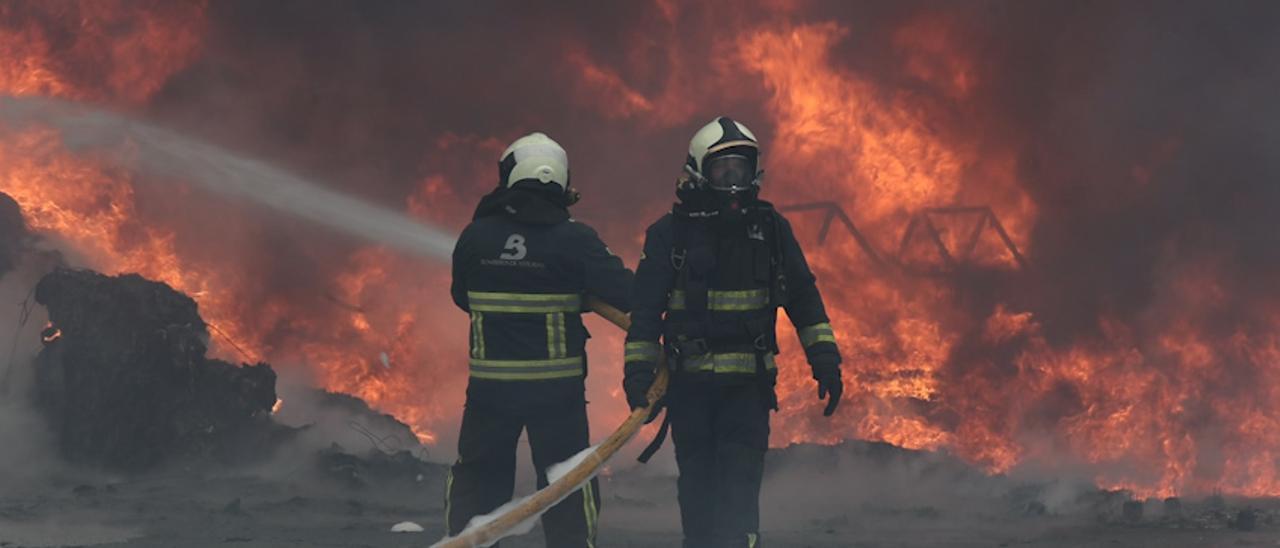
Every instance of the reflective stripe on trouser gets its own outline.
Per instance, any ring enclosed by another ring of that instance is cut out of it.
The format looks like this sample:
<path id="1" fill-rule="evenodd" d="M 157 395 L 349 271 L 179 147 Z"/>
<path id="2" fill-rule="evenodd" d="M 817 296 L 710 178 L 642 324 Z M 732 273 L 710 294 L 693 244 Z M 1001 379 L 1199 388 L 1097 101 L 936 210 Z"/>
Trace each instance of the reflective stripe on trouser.
<path id="1" fill-rule="evenodd" d="M 769 433 L 769 403 L 756 383 L 724 384 L 709 380 L 685 380 L 673 385 L 668 400 L 671 431 L 679 471 L 678 494 L 685 546 L 702 548 L 729 547 L 759 546 L 759 497 Z"/>
<path id="2" fill-rule="evenodd" d="M 804 327 L 799 329 L 798 333 L 802 346 L 807 348 L 820 342 L 827 342 L 836 343 L 832 326 L 828 323 L 824 322 Z"/>
<path id="3" fill-rule="evenodd" d="M 461 531 L 454 531 L 450 530 L 450 516 L 452 508 L 452 497 L 454 478 L 454 468 L 461 462 L 459 458 L 449 469 L 446 480 L 444 498 L 444 516 L 446 532 L 446 536 L 452 536 Z"/>
<path id="4" fill-rule="evenodd" d="M 582 311 L 582 297 L 578 294 L 552 294 L 489 292 L 467 291 L 469 309 L 473 311 L 511 313 L 530 313 L 541 314 L 558 312 L 565 313 L 576 313 Z"/>
<path id="5" fill-rule="evenodd" d="M 753 374 L 757 373 L 756 353 L 714 353 L 685 359 L 682 366 L 684 371 L 710 372 L 721 374 Z M 776 370 L 776 365 L 773 354 L 764 353 L 765 370 Z"/>
<path id="6" fill-rule="evenodd" d="M 538 380 L 579 377 L 584 374 L 583 356 L 559 358 L 526 360 L 508 360 L 470 359 L 470 373 L 473 378 L 496 380 Z"/>
<path id="7" fill-rule="evenodd" d="M 585 404 L 579 403 L 551 409 L 528 409 L 489 405 L 469 399 L 463 413 L 458 445 L 459 460 L 451 468 L 452 481 L 447 483 L 447 530 L 451 535 L 460 532 L 473 517 L 490 512 L 511 499 L 514 491 L 517 446 L 522 431 L 526 431 L 537 475 L 538 489 L 546 485 L 545 470 L 556 463 L 566 460 L 589 446 L 588 427 Z M 547 547 L 593 548 L 600 501 L 597 481 L 592 481 L 543 514 L 542 521 Z"/>
<path id="8" fill-rule="evenodd" d="M 583 511 L 587 529 L 587 545 L 594 548 L 598 529 L 598 501 L 595 492 L 595 482 L 587 482 L 581 490 L 583 501 Z"/>
<path id="9" fill-rule="evenodd" d="M 635 341 L 625 343 L 625 351 L 624 362 L 628 363 L 633 362 L 657 362 L 660 356 L 661 348 L 659 344 L 655 342 Z"/>
<path id="10" fill-rule="evenodd" d="M 752 290 L 709 290 L 707 297 L 707 306 L 709 310 L 724 311 L 746 311 L 763 309 L 769 307 L 769 289 L 754 289 Z M 682 310 L 686 308 L 686 292 L 682 290 L 676 290 L 671 293 L 668 304 L 669 310 Z"/>

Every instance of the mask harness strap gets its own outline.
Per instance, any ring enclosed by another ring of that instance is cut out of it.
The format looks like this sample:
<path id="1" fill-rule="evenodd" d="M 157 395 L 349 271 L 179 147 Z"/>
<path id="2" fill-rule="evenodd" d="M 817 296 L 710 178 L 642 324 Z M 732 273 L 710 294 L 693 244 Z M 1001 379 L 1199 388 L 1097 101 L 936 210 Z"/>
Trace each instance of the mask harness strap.
<path id="1" fill-rule="evenodd" d="M 677 216 L 674 220 L 673 242 L 671 252 L 671 263 L 676 275 L 676 282 L 673 290 L 682 290 L 685 294 L 686 309 L 692 311 L 700 304 L 704 317 L 707 303 L 707 287 L 704 279 L 701 284 L 694 283 L 691 288 L 690 279 L 690 271 L 686 267 L 688 263 L 688 242 L 689 220 Z M 673 368 L 673 386 L 677 383 L 678 374 L 684 370 L 684 355 L 693 350 L 693 345 L 672 336 L 668 332 L 666 341 L 672 359 L 668 360 Z M 671 412 L 667 409 L 656 435 L 636 459 L 642 463 L 647 463 L 665 442 L 670 428 Z M 675 398 L 674 390 L 668 392 L 668 398 Z M 696 288 L 700 285 L 701 291 Z"/>

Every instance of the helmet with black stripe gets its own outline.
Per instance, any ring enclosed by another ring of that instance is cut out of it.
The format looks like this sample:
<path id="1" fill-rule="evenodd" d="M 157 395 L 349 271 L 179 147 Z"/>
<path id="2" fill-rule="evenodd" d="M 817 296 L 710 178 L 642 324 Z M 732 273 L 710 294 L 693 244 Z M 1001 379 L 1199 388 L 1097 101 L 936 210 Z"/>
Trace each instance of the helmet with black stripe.
<path id="1" fill-rule="evenodd" d="M 753 133 L 744 125 L 726 116 L 720 116 L 698 130 L 690 141 L 688 158 L 684 169 L 695 187 L 734 194 L 758 192 L 763 172 L 759 170 L 759 145 Z"/>

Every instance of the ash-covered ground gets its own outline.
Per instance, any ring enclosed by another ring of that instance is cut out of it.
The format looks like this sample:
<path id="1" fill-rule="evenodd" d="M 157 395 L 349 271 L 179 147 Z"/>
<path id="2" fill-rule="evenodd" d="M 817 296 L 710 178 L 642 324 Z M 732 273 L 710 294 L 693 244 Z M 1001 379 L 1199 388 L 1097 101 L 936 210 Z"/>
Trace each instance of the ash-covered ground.
<path id="1" fill-rule="evenodd" d="M 765 538 L 769 546 L 1274 546 L 1280 543 L 1280 505 L 1275 501 L 1206 498 L 1172 503 L 1148 501 L 1137 517 L 1132 503 L 1126 514 L 1124 494 L 1101 493 L 1078 483 L 1018 481 L 984 476 L 942 456 L 907 452 L 879 444 L 850 443 L 837 447 L 798 446 L 772 453 L 762 500 Z M 194 470 L 180 467 L 132 478 L 102 476 L 63 469 L 0 495 L 0 546 L 427 546 L 441 536 L 444 465 L 425 465 L 419 477 L 400 469 L 381 478 L 352 479 L 338 470 L 321 470 L 314 461 L 286 459 L 247 469 Z M 606 478 L 599 546 L 638 547 L 678 546 L 679 540 L 674 478 L 660 463 L 651 468 L 624 467 Z M 502 546 L 543 546 L 539 530 L 504 542 Z M 393 534 L 389 528 L 401 521 L 415 521 L 426 529 L 422 534 Z"/>

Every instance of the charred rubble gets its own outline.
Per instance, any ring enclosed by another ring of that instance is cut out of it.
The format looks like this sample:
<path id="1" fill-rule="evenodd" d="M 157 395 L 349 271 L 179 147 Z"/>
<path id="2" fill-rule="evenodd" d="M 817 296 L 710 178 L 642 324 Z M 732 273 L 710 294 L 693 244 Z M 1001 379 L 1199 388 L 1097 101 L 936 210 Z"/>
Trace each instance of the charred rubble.
<path id="1" fill-rule="evenodd" d="M 193 300 L 164 284 L 133 274 L 110 277 L 91 271 L 60 268 L 42 278 L 35 288 L 35 300 L 47 308 L 50 324 L 43 335 L 45 345 L 36 359 L 35 403 L 50 421 L 64 457 L 72 462 L 90 464 L 121 471 L 143 471 L 173 457 L 212 457 L 221 461 L 239 461 L 267 443 L 288 435 L 288 429 L 271 422 L 269 413 L 276 400 L 276 373 L 266 364 L 238 366 L 206 357 L 208 331 Z"/>
<path id="2" fill-rule="evenodd" d="M 40 280 L 34 291 L 36 301 L 47 308 L 50 324 L 42 335 L 45 345 L 37 357 L 33 400 L 50 422 L 63 457 L 71 462 L 126 472 L 141 472 L 170 461 L 244 464 L 268 458 L 282 443 L 297 439 L 309 426 L 295 428 L 277 423 L 271 414 L 278 400 L 275 371 L 266 363 L 236 365 L 206 356 L 209 332 L 195 301 L 167 285 L 132 274 L 111 277 L 93 271 L 58 268 Z M 306 397 L 318 417 L 342 417 L 363 447 L 346 448 L 335 443 L 314 453 L 310 462 L 315 472 L 344 486 L 413 482 L 431 467 L 410 452 L 417 444 L 411 429 L 391 416 L 374 411 L 360 398 L 310 389 Z"/>
<path id="3" fill-rule="evenodd" d="M 0 277 L 15 268 L 20 261 L 22 252 L 31 236 L 27 229 L 18 203 L 11 197 L 6 194 L 0 193 Z"/>
<path id="4" fill-rule="evenodd" d="M 280 444 L 296 438 L 311 426 L 296 428 L 279 424 L 270 417 L 276 402 L 276 374 L 269 364 L 235 365 L 205 356 L 210 333 L 192 298 L 133 273 L 109 277 L 90 270 L 55 269 L 36 285 L 35 300 L 48 308 L 50 325 L 44 332 L 45 347 L 36 358 L 35 402 L 53 426 L 65 459 L 120 471 L 143 471 L 167 461 L 253 462 L 270 456 Z M 346 417 L 347 426 L 366 447 L 348 449 L 336 443 L 315 453 L 312 463 L 318 473 L 353 488 L 373 481 L 415 479 L 429 466 L 407 450 L 417 445 L 411 429 L 391 416 L 377 413 L 359 398 L 311 389 L 306 395 L 317 417 Z"/>
<path id="5" fill-rule="evenodd" d="M 108 276 L 92 271 L 66 268 L 60 252 L 39 246 L 40 238 L 27 227 L 20 205 L 11 197 L 0 192 L 0 276 L 8 283 L 31 289 L 19 324 L 26 322 L 33 304 L 45 306 L 49 322 L 40 334 L 44 346 L 31 364 L 16 364 L 13 355 L 0 374 L 0 397 L 28 397 L 48 421 L 63 457 L 69 462 L 122 472 L 142 472 L 167 462 L 199 460 L 238 465 L 269 457 L 282 442 L 293 440 L 310 427 L 285 427 L 272 419 L 272 410 L 278 401 L 275 372 L 267 363 L 237 365 L 208 357 L 209 330 L 194 300 L 163 283 L 132 274 Z M 309 388 L 306 397 L 318 412 L 342 417 L 368 446 L 349 450 L 336 444 L 315 452 L 311 462 L 317 472 L 351 486 L 369 479 L 417 477 L 425 464 L 412 455 L 417 441 L 410 428 L 389 415 L 375 412 L 361 399 Z M 28 394 L 9 393 L 15 366 L 34 368 Z"/>
<path id="6" fill-rule="evenodd" d="M 335 441 L 325 448 L 315 452 L 311 460 L 319 476 L 339 486 L 358 489 L 373 486 L 382 488 L 397 487 L 413 487 L 426 477 L 439 472 L 439 465 L 427 463 L 416 456 L 417 438 L 408 426 L 391 416 L 371 409 L 364 400 L 349 395 L 314 389 L 307 397 L 307 406 L 313 409 L 314 420 L 324 421 L 326 416 L 345 417 L 345 427 L 350 434 L 344 442 Z M 288 405 L 296 396 L 291 396 L 284 405 Z"/>

